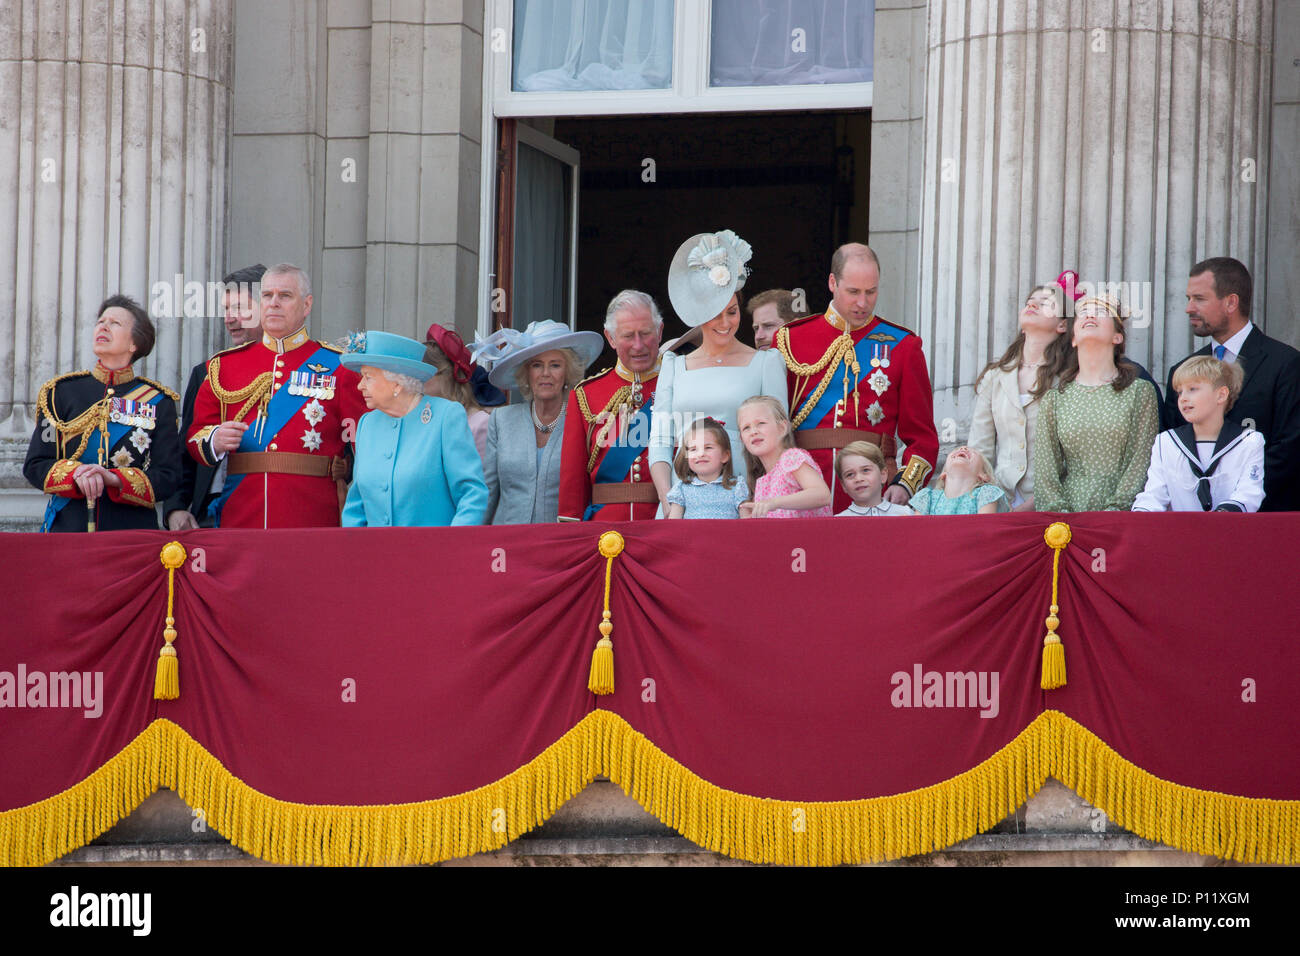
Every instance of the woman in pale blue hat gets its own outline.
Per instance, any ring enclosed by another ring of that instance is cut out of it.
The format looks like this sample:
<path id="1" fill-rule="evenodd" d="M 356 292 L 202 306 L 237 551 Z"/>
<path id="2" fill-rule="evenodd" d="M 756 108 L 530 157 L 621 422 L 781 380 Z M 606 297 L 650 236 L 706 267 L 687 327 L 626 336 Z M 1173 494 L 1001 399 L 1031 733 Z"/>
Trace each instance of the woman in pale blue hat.
<path id="1" fill-rule="evenodd" d="M 786 369 L 782 356 L 776 350 L 758 351 L 737 340 L 736 333 L 742 318 L 740 292 L 747 278 L 751 246 L 730 230 L 693 235 L 680 246 L 671 264 L 668 280 L 670 300 L 679 318 L 689 327 L 699 328 L 699 347 L 687 355 L 665 354 L 654 401 L 649 456 L 652 476 L 664 511 L 674 477 L 672 462 L 681 434 L 693 420 L 708 417 L 722 423 L 728 435 L 732 460 L 739 460 L 743 450 L 736 422 L 737 407 L 750 396 L 769 395 L 788 405 Z"/>
<path id="2" fill-rule="evenodd" d="M 389 333 L 372 331 L 353 334 L 340 364 L 361 374 L 360 390 L 371 411 L 361 417 L 357 427 L 353 484 L 348 493 L 341 520 L 343 527 L 482 525 L 488 497 L 480 460 L 461 404 L 423 394 L 424 383 L 439 371 L 423 361 L 426 346 L 412 339 Z"/>
<path id="3" fill-rule="evenodd" d="M 551 523 L 557 520 L 563 431 L 568 394 L 603 350 L 604 340 L 594 332 L 573 332 L 565 325 L 550 319 L 531 323 L 525 330 L 502 329 L 472 346 L 479 364 L 490 367 L 489 382 L 500 389 L 516 389 L 525 401 L 498 409 L 489 419 L 484 464 L 485 478 L 489 492 L 488 523 L 496 524 Z"/>

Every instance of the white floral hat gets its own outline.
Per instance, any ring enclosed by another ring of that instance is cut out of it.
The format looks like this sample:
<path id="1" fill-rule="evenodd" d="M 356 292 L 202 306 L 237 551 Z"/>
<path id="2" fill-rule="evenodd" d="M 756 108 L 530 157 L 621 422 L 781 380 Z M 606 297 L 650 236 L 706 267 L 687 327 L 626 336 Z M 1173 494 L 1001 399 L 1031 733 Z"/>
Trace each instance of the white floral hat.
<path id="1" fill-rule="evenodd" d="M 702 233 L 691 237 L 679 247 L 670 266 L 668 284 L 670 300 L 677 315 L 688 326 L 699 326 L 720 314 L 736 291 L 742 288 L 748 275 L 746 265 L 753 254 L 750 245 L 729 229 L 714 233 Z"/>
<path id="2" fill-rule="evenodd" d="M 489 369 L 489 381 L 498 388 L 505 390 L 516 387 L 514 376 L 516 369 L 530 358 L 548 351 L 569 348 L 577 354 L 584 369 L 598 358 L 604 347 L 604 339 L 595 332 L 570 330 L 568 326 L 553 320 L 532 321 L 523 332 L 512 328 L 500 329 L 484 340 L 478 338 L 470 348 L 478 364 Z"/>

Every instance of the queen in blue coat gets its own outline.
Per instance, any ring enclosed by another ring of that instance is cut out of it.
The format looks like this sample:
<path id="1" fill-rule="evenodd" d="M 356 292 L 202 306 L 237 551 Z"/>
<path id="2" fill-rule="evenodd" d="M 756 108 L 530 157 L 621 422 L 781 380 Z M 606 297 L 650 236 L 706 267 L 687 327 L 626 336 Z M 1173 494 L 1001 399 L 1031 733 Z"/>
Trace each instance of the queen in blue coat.
<path id="1" fill-rule="evenodd" d="M 391 333 L 369 332 L 354 335 L 341 364 L 360 373 L 360 390 L 371 411 L 362 417 L 357 427 L 354 476 L 342 514 L 343 527 L 479 525 L 484 521 L 488 496 L 481 463 L 462 405 L 423 394 L 423 383 L 437 373 L 437 369 L 423 362 L 424 344 Z"/>

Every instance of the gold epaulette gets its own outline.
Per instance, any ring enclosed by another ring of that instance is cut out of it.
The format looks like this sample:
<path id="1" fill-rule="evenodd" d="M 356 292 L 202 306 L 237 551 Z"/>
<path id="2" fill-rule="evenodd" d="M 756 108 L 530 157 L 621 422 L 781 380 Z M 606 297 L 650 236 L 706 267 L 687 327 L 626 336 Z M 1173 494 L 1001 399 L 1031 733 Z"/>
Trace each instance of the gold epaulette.
<path id="1" fill-rule="evenodd" d="M 257 344 L 258 340 L 254 340 L 222 349 L 217 351 L 208 361 L 219 356 L 238 351 L 247 348 L 252 345 Z"/>
<path id="2" fill-rule="evenodd" d="M 179 393 L 156 381 L 142 376 L 137 376 L 137 379 L 148 384 L 169 397 L 175 402 L 179 402 L 180 398 Z"/>
<path id="3" fill-rule="evenodd" d="M 577 399 L 580 410 L 584 417 L 585 422 L 590 426 L 595 416 L 591 411 L 584 391 L 583 386 L 600 378 L 612 371 L 612 367 L 603 370 L 579 382 L 574 388 L 574 394 Z"/>
<path id="4" fill-rule="evenodd" d="M 345 350 L 342 348 L 324 340 L 317 340 L 318 344 L 322 347 L 339 354 L 344 354 Z"/>
<path id="5" fill-rule="evenodd" d="M 55 385 L 64 380 L 80 376 L 91 375 L 90 370 L 82 370 L 61 374 L 45 382 L 38 391 L 37 403 L 38 417 L 43 416 L 57 427 L 64 425 L 53 413 L 52 408 L 49 404 L 49 396 Z"/>
<path id="6" fill-rule="evenodd" d="M 576 387 L 580 387 L 602 377 L 612 371 L 614 367 L 609 367 L 598 372 L 580 381 Z"/>
<path id="7" fill-rule="evenodd" d="M 79 370 L 54 377 L 43 384 L 38 392 L 37 403 L 37 422 L 43 417 L 56 429 L 56 439 L 54 443 L 60 457 L 78 461 L 87 446 L 91 433 L 98 429 L 104 432 L 105 441 L 107 437 L 107 427 L 110 403 L 107 397 L 95 402 L 69 422 L 62 421 L 54 413 L 49 401 L 50 395 L 55 385 L 64 380 L 90 374 L 90 370 Z M 66 443 L 71 439 L 80 439 L 74 454 L 69 455 L 64 454 Z"/>

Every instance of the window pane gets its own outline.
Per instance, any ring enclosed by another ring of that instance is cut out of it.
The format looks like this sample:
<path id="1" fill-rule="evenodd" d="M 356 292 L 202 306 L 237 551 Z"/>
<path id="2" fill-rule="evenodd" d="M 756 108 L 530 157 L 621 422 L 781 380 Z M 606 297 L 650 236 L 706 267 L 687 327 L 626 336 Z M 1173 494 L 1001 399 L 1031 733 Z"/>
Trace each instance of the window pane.
<path id="1" fill-rule="evenodd" d="M 875 0 L 713 0 L 712 12 L 710 83 L 714 87 L 849 83 L 872 81 Z"/>
<path id="2" fill-rule="evenodd" d="M 674 0 L 514 0 L 513 61 L 512 88 L 516 91 L 550 91 L 667 89 L 671 85 L 674 19 Z"/>

